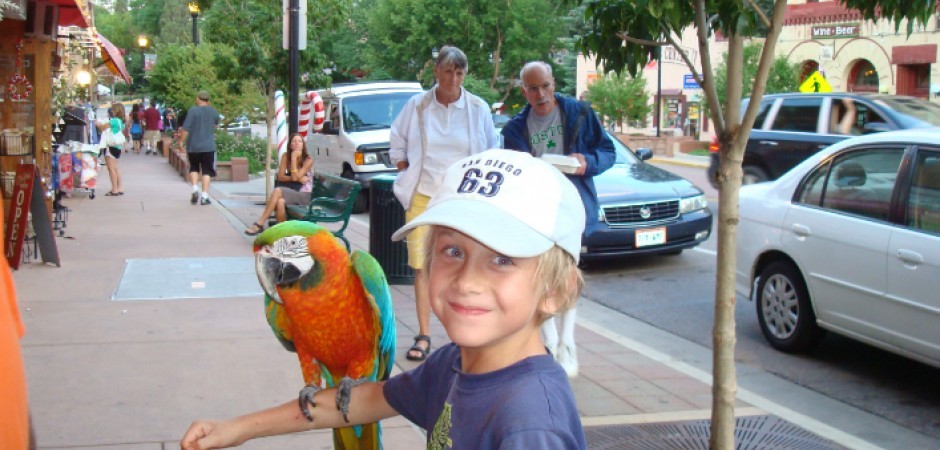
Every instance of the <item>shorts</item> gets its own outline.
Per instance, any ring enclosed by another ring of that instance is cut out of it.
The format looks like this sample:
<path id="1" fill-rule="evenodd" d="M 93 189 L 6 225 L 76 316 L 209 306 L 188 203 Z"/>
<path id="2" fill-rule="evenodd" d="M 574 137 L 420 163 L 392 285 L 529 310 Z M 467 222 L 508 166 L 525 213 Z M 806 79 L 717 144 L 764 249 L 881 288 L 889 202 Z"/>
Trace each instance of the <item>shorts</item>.
<path id="1" fill-rule="evenodd" d="M 198 152 L 196 153 L 189 153 L 187 154 L 190 167 L 189 172 L 201 173 L 205 176 L 216 177 L 215 162 L 215 152 Z"/>
<path id="2" fill-rule="evenodd" d="M 425 243 L 428 226 L 419 226 L 411 231 L 405 238 L 408 249 L 408 265 L 415 270 L 423 270 L 425 267 Z M 410 222 L 426 210 L 430 199 L 428 196 L 416 192 L 412 198 L 410 208 L 405 211 L 405 223 Z"/>
<path id="3" fill-rule="evenodd" d="M 299 205 L 307 206 L 310 202 L 312 195 L 310 192 L 301 192 L 289 188 L 281 187 L 281 194 L 286 206 Z"/>
<path id="4" fill-rule="evenodd" d="M 158 140 L 159 142 L 161 135 L 159 130 L 147 130 L 144 132 L 143 139 L 146 141 L 153 143 L 155 146 Z"/>
<path id="5" fill-rule="evenodd" d="M 141 141 L 142 139 L 143 133 L 131 133 L 131 136 L 132 140 L 137 141 Z"/>
<path id="6" fill-rule="evenodd" d="M 122 149 L 117 147 L 108 147 L 107 150 L 106 157 L 111 157 L 115 159 L 119 159 L 120 158 L 122 153 Z"/>

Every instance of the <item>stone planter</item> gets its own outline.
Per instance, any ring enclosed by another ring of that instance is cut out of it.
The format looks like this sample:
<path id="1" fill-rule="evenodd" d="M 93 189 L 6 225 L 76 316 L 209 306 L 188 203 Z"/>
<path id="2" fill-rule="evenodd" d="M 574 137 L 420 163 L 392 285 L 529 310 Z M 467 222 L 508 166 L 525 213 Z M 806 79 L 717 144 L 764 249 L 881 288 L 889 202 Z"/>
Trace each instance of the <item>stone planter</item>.
<path id="1" fill-rule="evenodd" d="M 249 180 L 248 158 L 243 157 L 234 157 L 229 161 L 216 161 L 216 175 L 215 179 L 219 181 L 246 182 Z"/>

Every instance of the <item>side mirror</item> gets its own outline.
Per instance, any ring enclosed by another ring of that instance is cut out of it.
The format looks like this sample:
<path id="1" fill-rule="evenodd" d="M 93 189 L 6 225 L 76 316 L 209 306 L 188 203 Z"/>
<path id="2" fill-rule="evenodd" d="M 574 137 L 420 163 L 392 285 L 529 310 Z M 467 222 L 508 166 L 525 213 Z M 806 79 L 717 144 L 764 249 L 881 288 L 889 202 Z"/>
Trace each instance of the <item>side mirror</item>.
<path id="1" fill-rule="evenodd" d="M 634 153 L 641 161 L 645 161 L 650 159 L 653 157 L 653 153 L 651 149 L 647 148 L 637 148 Z"/>
<path id="2" fill-rule="evenodd" d="M 329 135 L 338 135 L 340 131 L 336 128 L 334 128 L 333 122 L 329 120 L 326 120 L 323 125 L 322 134 Z"/>

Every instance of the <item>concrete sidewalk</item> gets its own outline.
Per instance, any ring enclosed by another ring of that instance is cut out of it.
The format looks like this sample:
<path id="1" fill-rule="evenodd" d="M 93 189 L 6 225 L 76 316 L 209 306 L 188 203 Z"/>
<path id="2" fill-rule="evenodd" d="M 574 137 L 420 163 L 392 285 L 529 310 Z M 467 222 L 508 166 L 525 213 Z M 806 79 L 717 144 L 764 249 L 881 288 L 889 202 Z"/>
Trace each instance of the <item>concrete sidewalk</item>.
<path id="1" fill-rule="evenodd" d="M 243 183 L 214 183 L 212 206 L 189 205 L 190 188 L 162 157 L 126 154 L 120 161 L 126 196 L 105 197 L 109 183 L 103 170 L 95 200 L 80 192 L 62 202 L 70 208 L 64 237 L 56 238 L 62 267 L 29 263 L 14 273 L 27 332 L 23 342 L 33 416 L 40 449 L 171 449 L 193 419 L 228 417 L 292 400 L 302 384 L 296 356 L 282 349 L 266 324 L 251 257 L 250 239 L 241 230 L 260 217 L 264 195 L 263 179 Z M 578 346 L 581 374 L 571 381 L 591 448 L 657 448 L 694 447 L 710 414 L 710 351 L 584 299 L 579 307 Z M 755 436 L 776 437 L 777 447 L 850 448 L 932 448 L 937 442 L 753 369 L 740 367 L 737 409 L 741 439 L 758 446 Z M 396 370 L 408 370 L 416 365 L 403 357 L 417 330 L 412 286 L 392 286 L 398 330 Z M 330 432 L 322 431 L 256 440 L 242 447 L 252 449 L 289 449 L 332 448 Z M 389 450 L 423 448 L 425 434 L 402 418 L 384 421 L 384 443 Z M 346 234 L 354 248 L 368 250 L 368 222 L 366 216 L 355 216 Z M 441 325 L 432 318 L 432 336 L 435 348 L 448 342 Z"/>

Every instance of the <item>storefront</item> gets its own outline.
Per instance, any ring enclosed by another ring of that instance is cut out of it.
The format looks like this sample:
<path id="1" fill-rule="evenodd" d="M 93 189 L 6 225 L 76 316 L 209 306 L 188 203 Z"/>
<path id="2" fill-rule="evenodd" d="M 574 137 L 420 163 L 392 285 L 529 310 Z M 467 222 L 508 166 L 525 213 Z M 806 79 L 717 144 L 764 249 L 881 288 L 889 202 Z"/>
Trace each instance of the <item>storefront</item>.
<path id="1" fill-rule="evenodd" d="M 93 71 L 101 43 L 94 36 L 90 4 L 85 0 L 54 0 L 38 1 L 14 0 L 17 9 L 4 8 L 0 25 L 0 81 L 4 82 L 0 95 L 0 189 L 6 228 L 31 229 L 33 233 L 44 234 L 37 223 L 48 224 L 52 222 L 54 189 L 54 162 L 57 158 L 55 136 L 66 106 L 92 100 L 94 81 Z M 26 167 L 33 167 L 38 183 L 30 184 L 41 200 L 37 202 L 25 197 L 19 189 L 25 185 L 25 177 L 17 178 L 17 172 L 24 173 Z M 36 203 L 45 204 L 44 213 L 49 216 L 36 221 Z M 9 230 L 5 230 L 5 251 L 10 260 L 11 235 Z M 17 217 L 23 222 L 11 225 L 10 208 L 17 209 Z M 26 226 L 26 211 L 32 213 L 31 226 Z M 112 62 L 116 70 L 124 68 L 122 59 L 119 64 Z"/>

